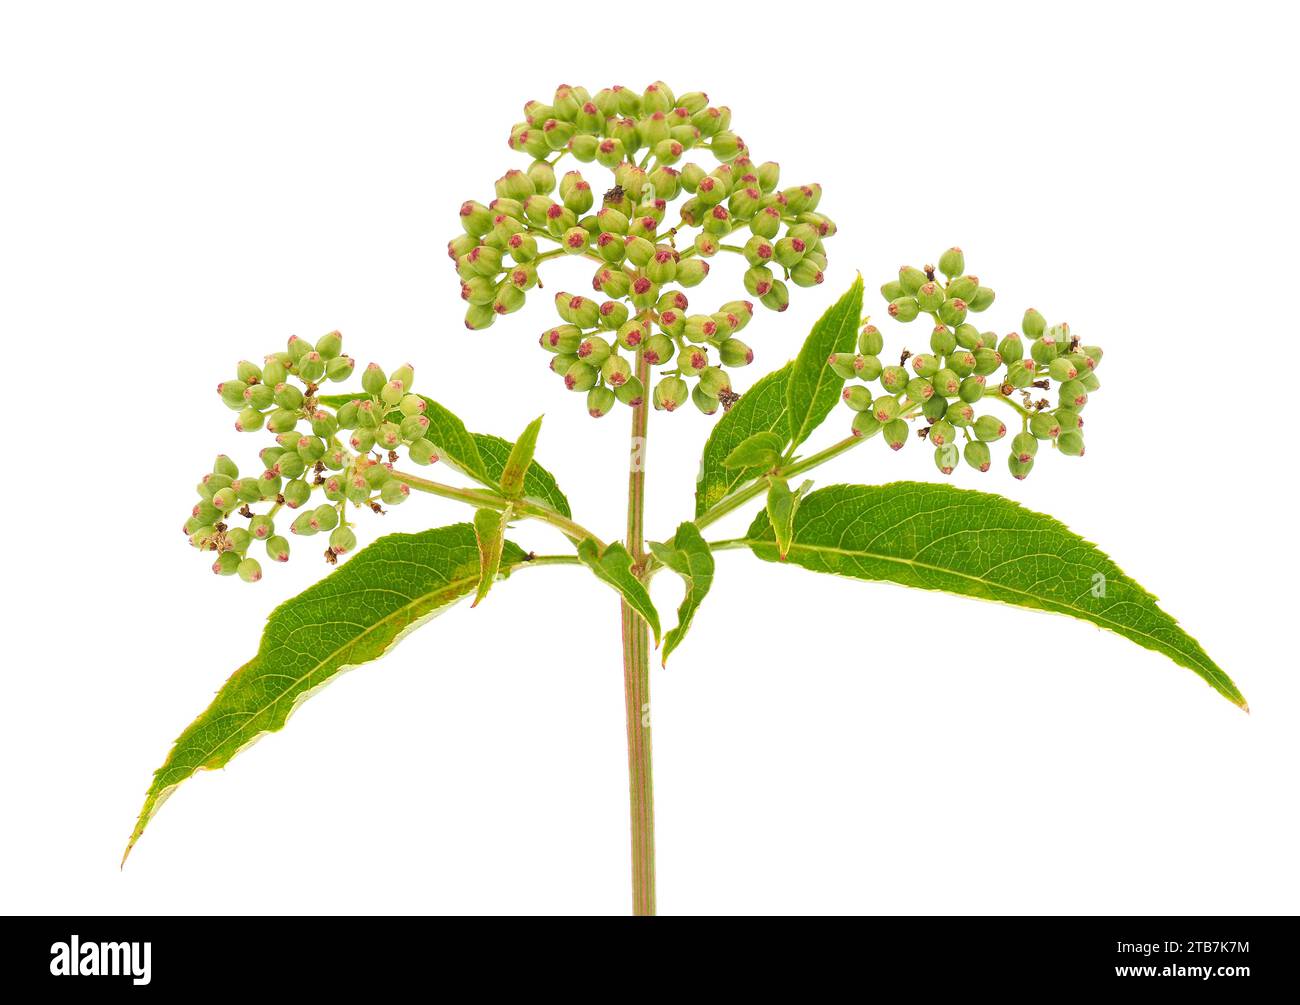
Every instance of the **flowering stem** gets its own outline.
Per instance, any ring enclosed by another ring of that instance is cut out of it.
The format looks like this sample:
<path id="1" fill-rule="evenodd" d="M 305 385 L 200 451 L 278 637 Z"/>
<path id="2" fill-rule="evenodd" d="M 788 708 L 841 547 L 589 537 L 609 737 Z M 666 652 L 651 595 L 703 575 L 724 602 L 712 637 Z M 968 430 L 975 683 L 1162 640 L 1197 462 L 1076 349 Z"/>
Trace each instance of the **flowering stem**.
<path id="1" fill-rule="evenodd" d="M 413 489 L 430 494 L 463 502 L 478 508 L 502 510 L 509 504 L 514 514 L 538 520 L 556 527 L 572 538 L 580 540 L 589 538 L 602 548 L 604 544 L 599 537 L 578 523 L 547 507 L 525 500 L 510 501 L 490 491 L 457 487 L 433 481 L 409 473 L 393 470 L 393 478 Z"/>
<path id="2" fill-rule="evenodd" d="M 770 482 L 765 478 L 760 478 L 724 499 L 708 510 L 694 521 L 698 527 L 702 528 L 714 522 L 767 490 Z M 783 462 L 776 472 L 784 477 L 791 477 L 808 470 L 864 442 L 861 437 L 851 435 L 846 438 L 819 452 L 799 460 Z"/>
<path id="3" fill-rule="evenodd" d="M 624 668 L 625 706 L 628 752 L 631 828 L 633 912 L 637 916 L 655 915 L 655 874 L 652 763 L 649 692 L 649 635 L 647 623 L 624 601 L 620 603 Z M 630 464 L 626 547 L 632 556 L 636 573 L 644 576 L 646 561 L 643 537 L 645 481 L 645 450 L 648 421 L 649 365 L 641 352 L 637 354 L 636 374 L 646 389 L 646 396 L 633 410 L 629 459 Z"/>

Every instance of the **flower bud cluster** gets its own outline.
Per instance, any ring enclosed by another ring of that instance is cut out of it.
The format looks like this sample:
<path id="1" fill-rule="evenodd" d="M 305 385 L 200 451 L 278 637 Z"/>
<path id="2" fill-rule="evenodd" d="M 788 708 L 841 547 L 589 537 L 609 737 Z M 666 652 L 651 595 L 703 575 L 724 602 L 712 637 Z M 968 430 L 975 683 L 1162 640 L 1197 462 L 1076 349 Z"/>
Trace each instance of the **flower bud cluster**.
<path id="1" fill-rule="evenodd" d="M 992 305 L 995 293 L 965 272 L 964 255 L 955 247 L 944 252 L 937 267 L 901 267 L 898 278 L 880 287 L 891 316 L 906 323 L 923 316 L 931 326 L 928 353 L 902 352 L 897 366 L 882 362 L 883 336 L 873 324 L 863 323 L 857 352 L 832 355 L 827 364 L 847 381 L 842 400 L 854 413 L 853 434 L 866 438 L 878 434 L 894 450 L 902 448 L 911 436 L 909 421 L 917 423 L 915 435 L 933 446 L 936 468 L 948 475 L 963 461 L 983 473 L 991 466 L 991 444 L 1008 440 L 1007 466 L 1015 478 L 1024 479 L 1032 468 L 1042 442 L 1068 456 L 1084 455 L 1083 410 L 1100 384 L 1095 372 L 1102 358 L 1101 347 L 1082 345 L 1066 323 L 1049 326 L 1037 310 L 1030 308 L 1022 317 L 1022 333 L 982 331 L 968 318 Z M 1012 435 L 1001 417 L 983 410 L 992 401 L 1011 408 Z M 1039 392 L 1049 392 L 1056 385 L 1056 404 Z"/>
<path id="2" fill-rule="evenodd" d="M 439 458 L 427 437 L 426 399 L 411 393 L 413 370 L 406 364 L 387 375 L 373 362 L 361 373 L 362 393 L 333 408 L 319 398 L 323 381 L 345 381 L 354 371 L 354 360 L 342 354 L 341 335 L 331 331 L 313 345 L 295 336 L 283 351 L 268 355 L 261 366 L 245 361 L 237 365 L 235 378 L 217 385 L 223 402 L 238 413 L 235 428 L 246 433 L 266 429 L 274 441 L 260 451 L 258 471 L 242 476 L 234 461 L 222 454 L 197 485 L 198 499 L 183 527 L 192 546 L 215 555 L 213 572 L 255 582 L 262 577 L 261 563 L 249 552 L 259 544 L 271 561 L 288 561 L 291 536 L 329 535 L 324 557 L 331 563 L 355 548 L 357 539 L 347 517 L 347 504 L 383 513 L 383 505 L 398 505 L 408 497 L 409 487 L 395 478 L 392 466 L 402 449 L 416 463 L 430 464 Z"/>
<path id="3" fill-rule="evenodd" d="M 583 87 L 560 86 L 550 103 L 529 101 L 508 145 L 535 158 L 526 170 L 510 170 L 496 181 L 496 198 L 487 204 L 466 201 L 459 212 L 463 233 L 448 244 L 468 306 L 466 326 L 477 331 L 523 306 L 527 292 L 541 287 L 537 268 L 546 260 L 571 254 L 594 262 L 593 297 L 561 292 L 553 299 L 562 324 L 543 333 L 540 342 L 568 389 L 585 394 L 589 414 L 602 417 L 617 401 L 635 407 L 649 394 L 656 407 L 671 412 L 688 399 L 707 415 L 734 399 L 728 369 L 748 365 L 754 354 L 737 335 L 753 315 L 753 301 L 733 299 L 714 310 L 691 313 L 683 290 L 700 284 L 709 274 L 709 259 L 722 252 L 744 256 L 746 293 L 763 306 L 781 312 L 789 305 L 789 285 L 812 286 L 821 283 L 827 262 L 823 241 L 836 233 L 833 221 L 818 212 L 820 185 L 779 188 L 780 170 L 776 162 L 753 163 L 744 142 L 731 129 L 730 109 L 710 106 L 702 91 L 677 95 L 660 80 L 638 92 L 616 85 L 592 95 Z M 602 193 L 577 169 L 557 179 L 554 165 L 565 156 L 610 169 L 613 181 Z M 720 163 L 712 170 L 682 159 L 692 150 L 706 151 Z M 652 369 L 660 371 L 653 389 L 643 383 Z"/>

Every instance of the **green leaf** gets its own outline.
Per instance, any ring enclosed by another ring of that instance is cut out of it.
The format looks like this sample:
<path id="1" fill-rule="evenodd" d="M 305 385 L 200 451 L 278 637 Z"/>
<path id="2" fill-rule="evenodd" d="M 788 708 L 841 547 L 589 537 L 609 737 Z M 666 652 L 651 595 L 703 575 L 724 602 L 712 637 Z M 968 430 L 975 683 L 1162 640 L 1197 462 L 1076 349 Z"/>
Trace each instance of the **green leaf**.
<path id="1" fill-rule="evenodd" d="M 543 504 L 567 517 L 571 517 L 572 513 L 567 499 L 550 472 L 534 461 L 527 469 L 524 476 L 523 491 L 524 498 Z M 504 473 L 513 444 L 502 438 L 491 434 L 475 433 L 473 436 L 489 477 L 499 483 Z"/>
<path id="2" fill-rule="evenodd" d="M 757 433 L 768 432 L 776 434 L 783 448 L 789 441 L 788 405 L 786 387 L 793 363 L 766 375 L 754 384 L 715 425 L 705 445 L 697 483 L 695 516 L 699 516 L 739 487 L 762 475 L 765 468 L 759 467 L 736 469 L 726 467 L 726 460 L 738 446 Z"/>
<path id="3" fill-rule="evenodd" d="M 593 540 L 587 537 L 578 544 L 578 557 L 589 566 L 597 577 L 617 591 L 632 609 L 638 613 L 652 629 L 657 646 L 660 641 L 661 632 L 659 618 L 644 583 L 632 573 L 632 556 L 621 543 L 608 544 L 602 553 Z"/>
<path id="4" fill-rule="evenodd" d="M 762 467 L 771 469 L 780 459 L 787 440 L 775 432 L 760 432 L 749 437 L 740 443 L 723 461 L 723 465 L 729 469 Z"/>
<path id="5" fill-rule="evenodd" d="M 1245 700 L 1231 680 L 1156 602 L 1155 598 L 1123 573 L 1107 555 L 1051 517 L 1027 509 L 1001 496 L 926 483 L 901 482 L 882 486 L 838 485 L 811 492 L 798 509 L 788 561 L 814 571 L 954 593 L 1077 617 L 1119 634 L 1195 672 L 1227 699 L 1245 708 Z M 758 557 L 771 561 L 778 557 L 767 513 L 760 513 L 748 532 L 747 542 Z"/>
<path id="6" fill-rule="evenodd" d="M 461 421 L 442 406 L 426 397 L 426 409 L 432 412 L 430 430 L 437 416 L 444 440 L 457 443 L 459 447 L 440 449 L 440 455 L 452 460 L 452 465 L 487 485 L 498 487 L 514 444 L 498 436 L 480 433 L 469 433 L 470 445 L 461 439 L 455 425 Z M 567 499 L 559 488 L 553 475 L 535 462 L 527 468 L 524 479 L 524 497 L 543 504 L 567 517 L 572 515 Z M 372 397 L 364 392 L 321 396 L 320 403 L 335 409 L 348 401 Z M 457 450 L 470 459 L 462 464 L 456 462 Z M 437 442 L 432 435 L 426 434 L 427 438 Z"/>
<path id="7" fill-rule="evenodd" d="M 499 480 L 503 493 L 510 498 L 518 498 L 523 492 L 527 472 L 531 465 L 543 417 L 539 416 L 528 425 L 513 446 Z"/>
<path id="8" fill-rule="evenodd" d="M 473 523 L 480 560 L 480 574 L 472 607 L 477 606 L 487 595 L 498 574 L 505 544 L 505 534 L 510 514 L 508 506 L 504 512 L 483 508 L 475 511 Z"/>
<path id="9" fill-rule="evenodd" d="M 257 655 L 229 678 L 208 708 L 182 733 L 154 778 L 126 851 L 130 851 L 151 818 L 175 787 L 201 770 L 219 768 L 263 734 L 281 729 L 297 705 L 345 670 L 379 658 L 410 631 L 473 591 L 479 580 L 479 560 L 473 527 L 463 523 L 414 534 L 394 534 L 380 538 L 322 581 L 277 608 L 269 617 Z M 527 559 L 523 550 L 507 543 L 500 566 L 507 574 Z"/>
<path id="10" fill-rule="evenodd" d="M 844 382 L 826 363 L 833 353 L 852 352 L 855 348 L 862 307 L 863 283 L 860 274 L 846 294 L 830 307 L 812 329 L 794 362 L 787 388 L 791 444 L 797 448 L 826 417 L 839 401 Z"/>
<path id="11" fill-rule="evenodd" d="M 671 546 L 654 547 L 655 555 L 670 569 L 682 577 L 686 586 L 686 592 L 678 611 L 678 624 L 664 635 L 662 665 L 666 665 L 669 656 L 685 637 L 695 613 L 711 586 L 714 572 L 714 560 L 711 550 L 694 523 L 684 521 L 678 528 Z"/>

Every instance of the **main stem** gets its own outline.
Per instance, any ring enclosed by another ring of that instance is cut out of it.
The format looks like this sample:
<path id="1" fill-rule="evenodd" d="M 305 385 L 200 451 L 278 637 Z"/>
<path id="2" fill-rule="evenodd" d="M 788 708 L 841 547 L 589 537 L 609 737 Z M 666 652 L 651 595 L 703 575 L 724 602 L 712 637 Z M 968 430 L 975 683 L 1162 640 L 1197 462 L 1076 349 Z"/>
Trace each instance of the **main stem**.
<path id="1" fill-rule="evenodd" d="M 647 916 L 656 914 L 653 793 L 649 682 L 649 627 L 625 601 L 621 603 L 621 613 L 631 824 L 633 914 Z M 643 536 L 646 437 L 648 424 L 649 365 L 638 352 L 636 373 L 644 389 L 643 401 L 633 409 L 629 459 L 630 464 L 626 547 L 632 556 L 636 573 L 642 576 L 646 563 Z"/>

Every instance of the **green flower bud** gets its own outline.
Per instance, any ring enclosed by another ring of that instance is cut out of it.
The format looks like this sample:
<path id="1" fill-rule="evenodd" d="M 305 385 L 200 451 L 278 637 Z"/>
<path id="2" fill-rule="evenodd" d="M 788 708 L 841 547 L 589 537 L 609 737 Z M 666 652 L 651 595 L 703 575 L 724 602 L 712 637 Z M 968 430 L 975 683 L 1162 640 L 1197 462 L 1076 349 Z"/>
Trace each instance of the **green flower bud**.
<path id="1" fill-rule="evenodd" d="M 960 400 L 955 400 L 947 403 L 944 418 L 956 427 L 964 428 L 970 426 L 975 420 L 973 404 Z"/>
<path id="2" fill-rule="evenodd" d="M 225 381 L 217 385 L 217 390 L 224 404 L 234 410 L 242 410 L 246 404 L 245 393 L 249 385 L 242 381 L 234 380 L 232 381 Z"/>
<path id="3" fill-rule="evenodd" d="M 991 288 L 980 286 L 968 302 L 969 310 L 976 312 L 981 312 L 987 309 L 994 302 L 996 294 Z"/>
<path id="4" fill-rule="evenodd" d="M 957 344 L 955 335 L 947 326 L 939 325 L 931 331 L 930 342 L 931 351 L 938 356 L 947 356 L 956 351 Z"/>
<path id="5" fill-rule="evenodd" d="M 291 524 L 290 529 L 293 534 L 300 536 L 311 536 L 318 532 L 318 528 L 315 521 L 313 511 L 307 511 L 297 516 Z"/>
<path id="6" fill-rule="evenodd" d="M 961 324 L 955 328 L 954 333 L 958 346 L 969 351 L 973 351 L 986 345 L 984 337 L 972 324 Z"/>
<path id="7" fill-rule="evenodd" d="M 1048 374 L 1052 379 L 1062 383 L 1074 380 L 1078 375 L 1078 370 L 1069 357 L 1062 356 L 1052 360 L 1048 365 Z"/>
<path id="8" fill-rule="evenodd" d="M 433 443 L 426 439 L 421 438 L 412 440 L 408 447 L 408 455 L 416 464 L 427 465 L 438 460 Z"/>
<path id="9" fill-rule="evenodd" d="M 699 377 L 699 388 L 711 398 L 719 398 L 723 391 L 729 391 L 731 387 L 730 379 L 725 370 L 716 366 L 709 366 L 701 370 Z"/>
<path id="10" fill-rule="evenodd" d="M 351 357 L 340 356 L 328 361 L 326 368 L 326 375 L 330 381 L 341 382 L 351 377 L 356 362 Z"/>
<path id="11" fill-rule="evenodd" d="M 254 408 L 248 407 L 241 410 L 236 420 L 235 427 L 237 431 L 246 432 L 256 431 L 261 428 L 265 420 L 265 416 Z"/>
<path id="12" fill-rule="evenodd" d="M 1012 456 L 1023 462 L 1033 461 L 1038 449 L 1037 439 L 1031 433 L 1022 431 L 1014 436 L 1011 441 Z"/>
<path id="13" fill-rule="evenodd" d="M 383 450 L 394 450 L 402 443 L 402 437 L 399 424 L 390 422 L 383 422 L 375 433 L 376 444 Z"/>
<path id="14" fill-rule="evenodd" d="M 378 395 L 388 381 L 384 371 L 374 362 L 367 365 L 362 377 L 362 387 L 369 394 Z"/>
<path id="15" fill-rule="evenodd" d="M 423 415 L 406 416 L 399 425 L 399 433 L 401 440 L 408 443 L 423 439 L 430 423 L 428 418 Z"/>
<path id="16" fill-rule="evenodd" d="M 967 276 L 958 276 L 949 283 L 945 292 L 948 299 L 958 298 L 967 301 L 978 291 L 978 281 L 975 277 Z"/>
<path id="17" fill-rule="evenodd" d="M 682 348 L 676 359 L 678 369 L 686 376 L 696 376 L 710 364 L 708 353 L 706 347 L 695 345 L 687 345 Z"/>
<path id="18" fill-rule="evenodd" d="M 356 427 L 360 421 L 359 410 L 360 401 L 351 400 L 340 406 L 335 417 L 340 427 L 344 429 L 351 429 Z"/>
<path id="19" fill-rule="evenodd" d="M 613 407 L 616 400 L 614 392 L 607 387 L 601 386 L 594 386 L 587 393 L 587 406 L 588 414 L 594 418 L 600 418 L 609 412 Z"/>
<path id="20" fill-rule="evenodd" d="M 1081 430 L 1084 423 L 1081 413 L 1074 409 L 1066 407 L 1058 407 L 1053 413 L 1062 430 Z"/>
<path id="21" fill-rule="evenodd" d="M 901 322 L 909 322 L 915 319 L 919 313 L 919 306 L 917 301 L 908 295 L 889 302 L 888 313 L 892 318 Z"/>
<path id="22" fill-rule="evenodd" d="M 873 436 L 881 430 L 881 424 L 871 411 L 855 412 L 851 428 L 853 435 L 858 438 L 867 439 Z"/>
<path id="23" fill-rule="evenodd" d="M 932 424 L 944 418 L 947 412 L 948 406 L 947 400 L 941 394 L 936 394 L 922 404 L 922 415 Z"/>
<path id="24" fill-rule="evenodd" d="M 328 531 L 334 529 L 339 523 L 338 513 L 334 506 L 326 504 L 320 506 L 313 510 L 311 514 L 314 527 L 319 531 Z"/>
<path id="25" fill-rule="evenodd" d="M 1032 358 L 1008 363 L 1006 382 L 1014 388 L 1021 389 L 1026 388 L 1034 381 L 1036 365 Z"/>
<path id="26" fill-rule="evenodd" d="M 1024 346 L 1019 336 L 1015 333 L 1009 333 L 998 343 L 997 351 L 1002 360 L 1010 363 L 1024 358 Z"/>
<path id="27" fill-rule="evenodd" d="M 790 278 L 798 286 L 806 288 L 821 284 L 824 280 L 824 273 L 810 255 L 801 260 L 790 272 Z"/>
<path id="28" fill-rule="evenodd" d="M 984 415 L 975 420 L 972 429 L 977 439 L 987 442 L 995 441 L 1002 438 L 1006 432 L 1006 426 L 997 417 L 990 415 Z"/>
<path id="29" fill-rule="evenodd" d="M 342 334 L 336 330 L 323 335 L 316 343 L 315 350 L 322 358 L 328 361 L 336 358 L 340 355 L 342 348 Z"/>
<path id="30" fill-rule="evenodd" d="M 262 571 L 260 565 L 255 558 L 247 557 L 238 562 L 236 571 L 241 580 L 245 582 L 252 583 L 259 581 L 262 577 Z"/>
<path id="31" fill-rule="evenodd" d="M 922 403 L 929 400 L 934 394 L 934 387 L 928 379 L 917 377 L 909 381 L 906 387 L 906 396 L 912 403 Z"/>
<path id="32" fill-rule="evenodd" d="M 710 267 L 708 262 L 698 257 L 682 260 L 677 264 L 676 281 L 681 285 L 688 288 L 696 286 L 708 275 Z"/>
<path id="33" fill-rule="evenodd" d="M 677 377 L 669 376 L 662 379 L 656 384 L 653 395 L 654 408 L 672 412 L 687 398 L 688 389 L 685 381 Z"/>
<path id="34" fill-rule="evenodd" d="M 947 299 L 938 307 L 936 314 L 940 321 L 949 326 L 957 326 L 963 323 L 967 314 L 967 302 L 959 298 Z"/>
<path id="35" fill-rule="evenodd" d="M 766 265 L 774 259 L 775 254 L 774 245 L 766 238 L 755 235 L 744 245 L 743 253 L 752 268 Z"/>
<path id="36" fill-rule="evenodd" d="M 965 266 L 964 254 L 960 248 L 954 246 L 943 252 L 939 259 L 939 270 L 948 278 L 959 276 L 964 272 Z"/>
<path id="37" fill-rule="evenodd" d="M 383 385 L 379 393 L 381 401 L 390 409 L 396 407 L 404 395 L 406 388 L 404 382 L 399 379 L 391 379 Z"/>
<path id="38" fill-rule="evenodd" d="M 945 475 L 950 475 L 956 467 L 960 457 L 957 447 L 949 442 L 945 444 L 936 446 L 934 453 L 935 466 Z"/>
<path id="39" fill-rule="evenodd" d="M 1063 430 L 1057 439 L 1057 445 L 1061 452 L 1068 456 L 1083 456 L 1085 451 L 1083 434 L 1076 429 Z"/>
<path id="40" fill-rule="evenodd" d="M 936 282 L 928 281 L 920 286 L 916 292 L 916 300 L 921 310 L 934 313 L 945 301 L 946 297 L 944 289 Z"/>
<path id="41" fill-rule="evenodd" d="M 348 480 L 345 490 L 346 499 L 356 505 L 360 505 L 366 502 L 370 493 L 370 486 L 364 475 L 355 474 Z M 302 520 L 301 530 L 297 519 L 290 529 L 295 533 L 304 533 L 309 534 L 313 532 L 310 526 L 310 520 L 298 518 Z"/>
<path id="42" fill-rule="evenodd" d="M 940 419 L 932 424 L 929 428 L 929 436 L 931 443 L 937 446 L 951 445 L 955 439 L 956 431 L 952 424 L 944 419 Z"/>
<path id="43" fill-rule="evenodd" d="M 329 539 L 330 547 L 335 555 L 341 555 L 351 551 L 356 547 L 357 540 L 354 532 L 346 526 L 340 525 L 333 530 Z"/>
<path id="44" fill-rule="evenodd" d="M 667 363 L 672 357 L 674 352 L 673 341 L 663 334 L 656 333 L 645 340 L 642 352 L 644 359 L 651 365 L 659 365 Z"/>
<path id="45" fill-rule="evenodd" d="M 940 361 L 935 356 L 927 354 L 919 354 L 912 357 L 911 366 L 918 376 L 928 378 L 937 373 L 941 367 Z"/>
<path id="46" fill-rule="evenodd" d="M 240 501 L 246 503 L 256 502 L 263 499 L 257 478 L 244 478 L 232 482 L 230 487 L 235 490 Z"/>
<path id="47" fill-rule="evenodd" d="M 768 293 L 760 298 L 760 302 L 769 309 L 779 312 L 783 312 L 788 308 L 789 300 L 789 292 L 785 284 L 779 280 L 774 280 Z"/>
<path id="48" fill-rule="evenodd" d="M 858 341 L 858 351 L 865 356 L 876 356 L 883 350 L 883 336 L 875 326 L 868 324 L 861 329 Z"/>
<path id="49" fill-rule="evenodd" d="M 987 472 L 991 465 L 991 455 L 990 450 L 986 443 L 978 440 L 971 440 L 966 443 L 963 449 L 963 456 L 967 464 L 981 472 Z"/>
<path id="50" fill-rule="evenodd" d="M 828 365 L 836 375 L 844 379 L 852 379 L 859 376 L 859 368 L 857 361 L 863 358 L 851 353 L 834 353 L 828 359 Z"/>
<path id="51" fill-rule="evenodd" d="M 1032 458 L 1027 461 L 1023 461 L 1013 454 L 1008 456 L 1008 466 L 1011 473 L 1017 480 L 1023 480 L 1029 473 L 1032 469 L 1034 462 Z"/>
<path id="52" fill-rule="evenodd" d="M 878 422 L 885 424 L 898 417 L 901 407 L 898 400 L 890 395 L 883 395 L 878 397 L 872 402 L 871 411 Z"/>
<path id="53" fill-rule="evenodd" d="M 249 536 L 257 540 L 266 540 L 274 535 L 274 522 L 268 515 L 258 514 L 251 518 L 248 529 Z"/>
<path id="54" fill-rule="evenodd" d="M 987 376 L 995 372 L 1002 364 L 1001 358 L 995 350 L 987 348 L 979 348 L 974 351 L 975 363 L 975 374 Z"/>
<path id="55" fill-rule="evenodd" d="M 1059 386 L 1059 402 L 1061 406 L 1082 409 L 1088 401 L 1088 395 L 1083 383 L 1078 380 L 1067 380 Z"/>
<path id="56" fill-rule="evenodd" d="M 698 384 L 691 390 L 691 402 L 704 415 L 714 415 L 720 406 L 719 400 L 708 395 L 702 386 Z"/>
<path id="57" fill-rule="evenodd" d="M 884 440 L 892 450 L 900 450 L 908 440 L 909 428 L 905 420 L 897 417 L 885 423 L 883 427 Z"/>
<path id="58" fill-rule="evenodd" d="M 902 366 L 885 366 L 881 372 L 880 381 L 883 387 L 891 393 L 901 392 L 906 386 L 910 378 L 908 372 Z"/>
<path id="59" fill-rule="evenodd" d="M 963 379 L 959 386 L 958 395 L 962 401 L 973 404 L 983 398 L 986 384 L 983 375 L 973 375 Z"/>
<path id="60" fill-rule="evenodd" d="M 585 362 L 595 367 L 599 367 L 609 355 L 611 351 L 610 343 L 598 335 L 590 335 L 581 341 L 577 349 L 577 356 Z"/>
<path id="61" fill-rule="evenodd" d="M 374 429 L 366 427 L 361 427 L 354 432 L 349 441 L 351 447 L 359 453 L 367 453 L 374 448 L 376 440 L 376 434 Z"/>
<path id="62" fill-rule="evenodd" d="M 1036 339 L 1042 336 L 1046 329 L 1045 317 L 1038 311 L 1031 307 L 1025 311 L 1022 321 L 1022 330 L 1026 336 L 1032 339 Z"/>
<path id="63" fill-rule="evenodd" d="M 600 366 L 601 376 L 605 383 L 615 388 L 624 383 L 632 376 L 632 369 L 627 360 L 616 354 L 609 354 Z"/>
<path id="64" fill-rule="evenodd" d="M 595 385 L 598 373 L 595 367 L 583 361 L 576 361 L 564 372 L 564 381 L 567 389 L 577 392 L 585 392 L 589 390 Z"/>
<path id="65" fill-rule="evenodd" d="M 289 542 L 284 537 L 276 535 L 266 539 L 266 549 L 268 557 L 273 561 L 282 562 L 286 562 L 289 557 Z"/>
<path id="66" fill-rule="evenodd" d="M 915 296 L 922 285 L 929 281 L 924 272 L 911 266 L 900 267 L 897 281 L 903 296 Z M 897 297 L 891 298 L 886 299 L 897 299 Z M 885 292 L 884 287 L 881 292 Z"/>
<path id="67" fill-rule="evenodd" d="M 946 398 L 959 396 L 962 380 L 952 369 L 944 367 L 937 372 L 931 379 L 934 386 L 939 395 Z"/>
<path id="68" fill-rule="evenodd" d="M 317 408 L 312 414 L 310 420 L 314 435 L 327 439 L 335 435 L 339 428 L 339 424 L 334 414 L 324 409 Z"/>
<path id="69" fill-rule="evenodd" d="M 575 353 L 583 337 L 580 329 L 571 324 L 564 324 L 550 329 L 542 333 L 539 341 L 542 347 L 553 353 Z"/>
<path id="70" fill-rule="evenodd" d="M 1038 439 L 1057 439 L 1061 432 L 1060 424 L 1054 416 L 1045 412 L 1038 412 L 1031 417 L 1029 423 L 1029 432 Z"/>
<path id="71" fill-rule="evenodd" d="M 555 178 L 553 169 L 547 161 L 538 159 L 528 166 L 527 173 L 529 179 L 533 184 L 534 190 L 539 194 L 545 194 L 551 192 L 555 187 Z"/>
<path id="72" fill-rule="evenodd" d="M 226 576 L 235 574 L 240 564 L 240 559 L 238 555 L 232 551 L 220 552 L 217 557 L 212 566 L 212 571 L 218 575 Z"/>
<path id="73" fill-rule="evenodd" d="M 863 384 L 846 385 L 842 393 L 842 400 L 853 410 L 859 412 L 865 412 L 870 410 L 872 406 L 872 398 L 870 390 Z"/>
<path id="74" fill-rule="evenodd" d="M 1080 350 L 1081 355 L 1085 358 L 1088 370 L 1095 370 L 1102 360 L 1103 352 L 1102 347 L 1092 346 L 1083 346 Z"/>
<path id="75" fill-rule="evenodd" d="M 293 447 L 304 462 L 313 463 L 323 457 L 325 450 L 325 444 L 323 440 L 314 435 L 298 437 Z"/>
<path id="76" fill-rule="evenodd" d="M 493 213 L 486 206 L 472 200 L 463 203 L 460 209 L 460 218 L 461 224 L 466 233 L 472 237 L 482 237 L 492 228 Z"/>
<path id="77" fill-rule="evenodd" d="M 623 383 L 614 387 L 614 392 L 617 399 L 624 404 L 634 407 L 641 404 L 644 399 L 644 384 L 635 376 L 629 376 Z"/>
<path id="78" fill-rule="evenodd" d="M 311 494 L 311 488 L 305 480 L 297 479 L 285 484 L 281 493 L 284 497 L 286 506 L 294 510 L 307 502 Z"/>
<path id="79" fill-rule="evenodd" d="M 753 359 L 753 351 L 747 344 L 736 338 L 730 338 L 723 341 L 719 346 L 719 354 L 722 364 L 729 367 L 739 367 L 748 365 Z"/>

